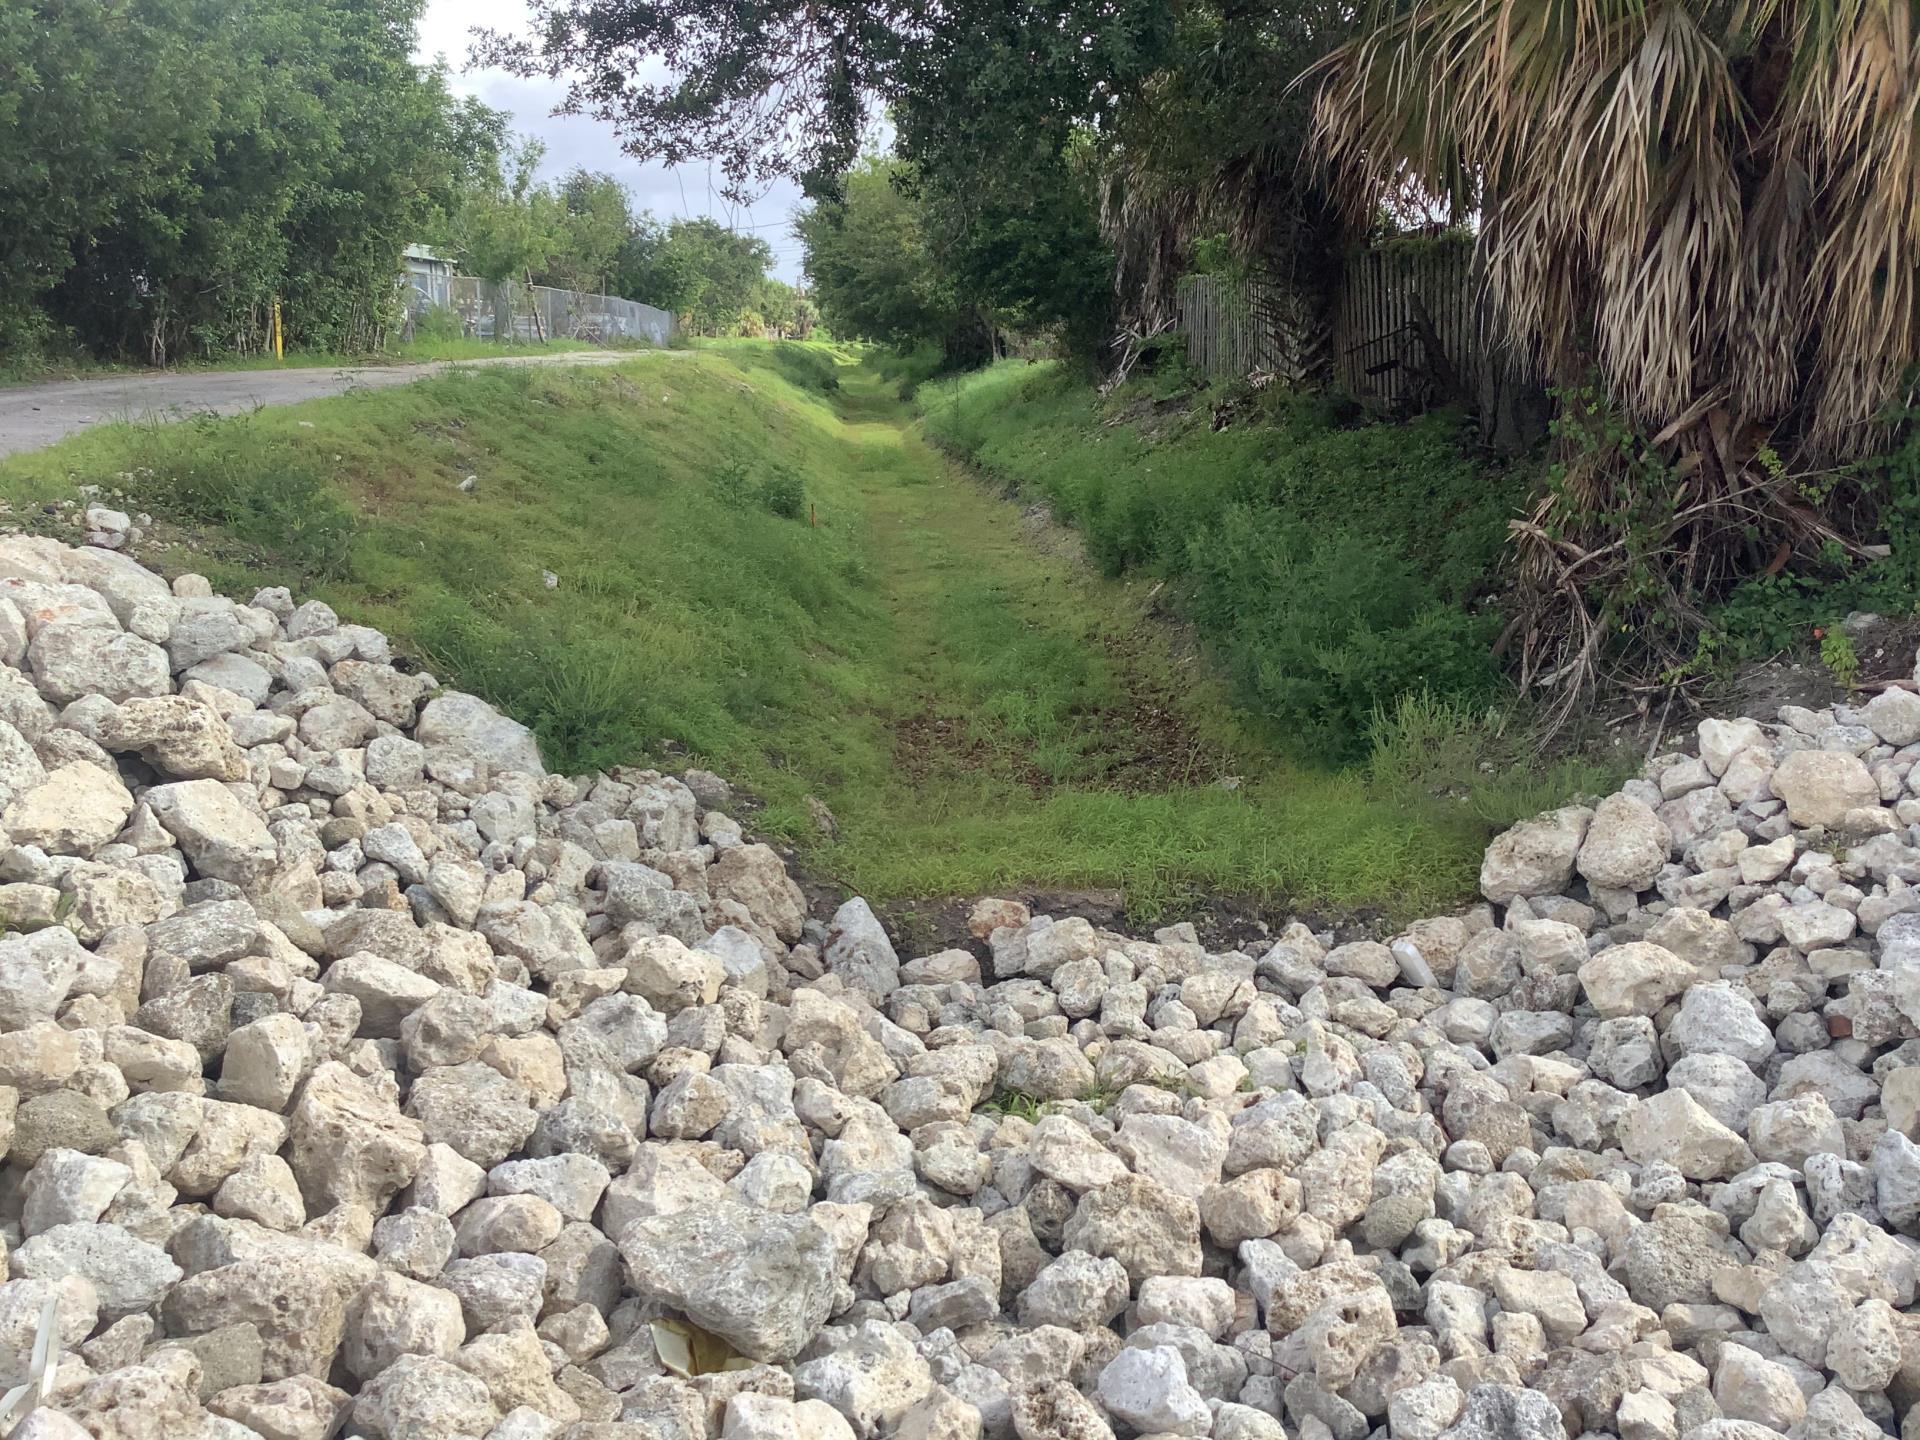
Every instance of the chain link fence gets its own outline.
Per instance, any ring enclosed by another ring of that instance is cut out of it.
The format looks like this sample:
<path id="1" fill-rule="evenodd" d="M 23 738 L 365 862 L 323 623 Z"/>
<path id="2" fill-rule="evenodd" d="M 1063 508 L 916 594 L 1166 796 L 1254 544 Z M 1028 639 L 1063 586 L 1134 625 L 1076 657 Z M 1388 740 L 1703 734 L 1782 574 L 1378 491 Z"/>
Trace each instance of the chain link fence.
<path id="1" fill-rule="evenodd" d="M 457 316 L 465 337 L 526 343 L 563 339 L 603 344 L 619 340 L 641 340 L 664 347 L 673 337 L 676 323 L 671 312 L 622 298 L 508 281 L 496 282 L 456 275 L 449 280 L 445 304 Z M 409 327 L 415 324 L 431 303 L 419 287 L 410 285 L 406 293 Z"/>

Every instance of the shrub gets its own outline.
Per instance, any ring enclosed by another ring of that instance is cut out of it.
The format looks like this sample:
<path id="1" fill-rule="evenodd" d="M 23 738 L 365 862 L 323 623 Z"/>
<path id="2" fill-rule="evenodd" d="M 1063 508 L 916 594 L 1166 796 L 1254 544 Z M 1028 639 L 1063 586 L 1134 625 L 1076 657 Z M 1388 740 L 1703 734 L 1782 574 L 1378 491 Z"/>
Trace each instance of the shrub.
<path id="1" fill-rule="evenodd" d="M 760 501 L 769 512 L 781 518 L 798 520 L 806 513 L 806 500 L 804 479 L 796 470 L 783 466 L 776 468 L 762 480 L 759 490 Z"/>
<path id="2" fill-rule="evenodd" d="M 1691 669 L 1702 670 L 1768 657 L 1783 651 L 1806 652 L 1823 629 L 1831 637 L 1844 617 L 1856 611 L 1906 615 L 1920 611 L 1920 405 L 1895 408 L 1887 418 L 1896 428 L 1894 442 L 1884 454 L 1864 459 L 1825 479 L 1829 490 L 1846 484 L 1876 516 L 1886 542 L 1885 552 L 1861 561 L 1832 541 L 1797 570 L 1745 580 L 1710 610 Z M 1821 659 L 1837 672 L 1847 668 L 1843 654 L 1837 667 L 1823 644 Z"/>
<path id="3" fill-rule="evenodd" d="M 1364 754 L 1373 713 L 1400 694 L 1423 690 L 1443 699 L 1485 698 L 1496 690 L 1499 678 L 1489 650 L 1500 621 L 1450 604 L 1420 568 L 1349 528 L 1318 528 L 1285 512 L 1240 504 L 1192 536 L 1185 568 L 1191 613 L 1199 630 L 1217 644 L 1249 701 L 1309 751 L 1344 760 Z"/>
<path id="4" fill-rule="evenodd" d="M 783 519 L 798 519 L 805 515 L 807 506 L 804 477 L 795 469 L 786 465 L 775 465 L 756 482 L 748 466 L 733 460 L 709 475 L 708 483 L 715 498 L 728 509 L 738 511 L 758 508 Z"/>
<path id="5" fill-rule="evenodd" d="M 740 509 L 747 507 L 752 495 L 752 485 L 747 467 L 739 461 L 730 461 L 710 475 L 708 482 L 716 499 L 729 508 Z"/>
<path id="6" fill-rule="evenodd" d="M 464 338 L 466 333 L 464 319 L 457 310 L 448 305 L 428 304 L 413 318 L 412 338 L 418 341 L 444 341 Z"/>
<path id="7" fill-rule="evenodd" d="M 896 393 L 902 401 L 912 401 L 922 385 L 950 371 L 951 365 L 942 347 L 929 342 L 910 350 L 878 349 L 868 353 L 867 362 L 885 381 L 894 384 Z"/>

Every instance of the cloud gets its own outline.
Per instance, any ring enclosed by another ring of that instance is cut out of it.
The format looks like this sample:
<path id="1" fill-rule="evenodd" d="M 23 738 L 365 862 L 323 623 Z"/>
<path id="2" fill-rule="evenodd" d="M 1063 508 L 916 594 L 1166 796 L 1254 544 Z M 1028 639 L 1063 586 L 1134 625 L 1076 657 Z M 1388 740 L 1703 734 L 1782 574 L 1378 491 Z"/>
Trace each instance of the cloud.
<path id="1" fill-rule="evenodd" d="M 523 79 L 492 68 L 466 68 L 473 30 L 487 28 L 510 32 L 522 29 L 527 14 L 519 0 L 429 0 L 419 27 L 416 57 L 424 62 L 443 56 L 452 68 L 452 88 L 508 113 L 516 130 L 539 139 L 547 147 L 541 173 L 553 179 L 576 167 L 611 174 L 631 191 L 637 205 L 665 219 L 706 215 L 764 238 L 775 252 L 774 274 L 793 284 L 800 280 L 802 250 L 791 228 L 791 214 L 802 201 L 798 185 L 778 181 L 749 207 L 730 206 L 720 194 L 719 177 L 706 165 L 673 167 L 637 160 L 623 150 L 612 126 L 588 117 L 554 115 L 566 92 L 560 83 L 543 79 Z"/>

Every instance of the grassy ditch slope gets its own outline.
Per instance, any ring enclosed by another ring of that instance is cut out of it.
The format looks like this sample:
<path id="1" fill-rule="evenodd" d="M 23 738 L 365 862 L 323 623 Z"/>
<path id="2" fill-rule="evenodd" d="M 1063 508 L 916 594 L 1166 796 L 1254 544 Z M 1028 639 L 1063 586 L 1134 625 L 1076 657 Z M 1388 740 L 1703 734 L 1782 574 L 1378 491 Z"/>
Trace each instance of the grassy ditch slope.
<path id="1" fill-rule="evenodd" d="M 1102 578 L 1061 538 L 923 443 L 892 386 L 828 347 L 744 342 L 590 371 L 480 370 L 226 420 L 97 430 L 0 466 L 0 495 L 51 525 L 42 504 L 86 483 L 123 491 L 162 520 L 156 564 L 205 573 L 230 594 L 285 582 L 389 633 L 445 682 L 476 690 L 535 726 L 554 765 L 707 763 L 763 799 L 760 827 L 793 840 L 816 869 L 878 899 L 956 895 L 1020 886 L 1124 886 L 1137 915 L 1212 891 L 1322 906 L 1428 911 L 1467 892 L 1489 829 L 1550 796 L 1530 784 L 1467 795 L 1440 779 L 1449 766 L 1471 772 L 1475 750 L 1456 732 L 1426 728 L 1412 748 L 1418 774 L 1299 765 L 1149 613 L 1149 581 Z M 810 797 L 831 807 L 838 834 L 824 833 Z"/>
<path id="2" fill-rule="evenodd" d="M 1532 469 L 1477 464 L 1462 455 L 1456 419 L 1434 414 L 1408 424 L 1365 423 L 1330 399 L 1269 392 L 1237 399 L 1217 429 L 1214 406 L 1178 372 L 1131 383 L 1104 400 L 1057 364 L 1009 363 L 919 391 L 930 437 L 996 476 L 1037 495 L 1084 534 L 1091 555 L 1109 573 L 1147 572 L 1167 582 L 1233 679 L 1240 699 L 1301 749 L 1337 762 L 1364 759 L 1377 736 L 1376 716 L 1414 695 L 1457 707 L 1483 707 L 1505 689 L 1491 650 L 1502 621 L 1496 609 L 1509 518 L 1521 510 Z"/>

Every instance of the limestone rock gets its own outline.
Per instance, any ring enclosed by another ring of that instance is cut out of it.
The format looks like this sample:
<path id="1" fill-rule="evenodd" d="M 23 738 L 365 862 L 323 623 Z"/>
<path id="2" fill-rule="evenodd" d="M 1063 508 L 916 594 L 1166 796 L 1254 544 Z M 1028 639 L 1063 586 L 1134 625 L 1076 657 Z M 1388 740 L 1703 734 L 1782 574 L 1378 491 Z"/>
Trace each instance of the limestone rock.
<path id="1" fill-rule="evenodd" d="M 1798 826 L 1836 826 L 1849 810 L 1879 804 L 1879 790 L 1865 764 L 1855 755 L 1825 750 L 1796 750 L 1784 756 L 1774 770 L 1771 783 L 1775 794 L 1785 803 L 1789 819 Z"/>
<path id="2" fill-rule="evenodd" d="M 1563 892 L 1573 877 L 1576 860 L 1594 812 L 1575 806 L 1549 812 L 1533 820 L 1521 822 L 1494 839 L 1487 849 L 1480 876 L 1481 893 L 1498 905 L 1523 897 Z"/>
<path id="3" fill-rule="evenodd" d="M 618 1239 L 631 1284 L 638 1292 L 672 1308 L 724 1338 L 744 1354 L 765 1361 L 787 1361 L 805 1347 L 826 1321 L 838 1275 L 837 1251 L 826 1232 L 803 1217 L 772 1215 L 735 1204 L 637 1220 Z"/>

